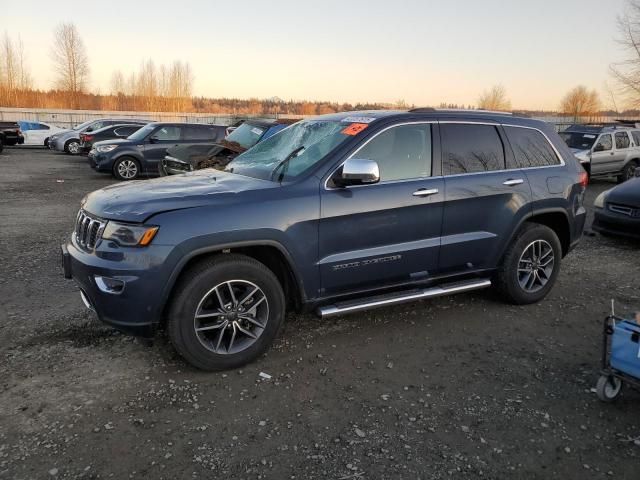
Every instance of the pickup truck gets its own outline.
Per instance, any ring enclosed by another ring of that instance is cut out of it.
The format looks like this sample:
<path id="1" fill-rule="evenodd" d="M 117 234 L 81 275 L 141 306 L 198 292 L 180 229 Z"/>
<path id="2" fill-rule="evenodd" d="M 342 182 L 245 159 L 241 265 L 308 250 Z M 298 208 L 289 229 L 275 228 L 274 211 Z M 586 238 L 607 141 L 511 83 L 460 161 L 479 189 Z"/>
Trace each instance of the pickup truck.
<path id="1" fill-rule="evenodd" d="M 527 304 L 543 300 L 557 281 L 562 260 L 581 239 L 586 213 L 583 201 L 588 176 L 569 149 L 549 125 L 535 120 L 484 111 L 444 111 L 427 108 L 404 111 L 363 111 L 326 115 L 300 121 L 242 153 L 224 167 L 110 186 L 87 195 L 81 202 L 73 233 L 61 249 L 64 275 L 77 281 L 83 301 L 102 321 L 122 331 L 149 338 L 159 329 L 165 329 L 176 350 L 192 365 L 207 370 L 234 368 L 253 360 L 265 352 L 283 326 L 286 311 L 313 311 L 325 317 L 494 286 L 508 303 Z"/>

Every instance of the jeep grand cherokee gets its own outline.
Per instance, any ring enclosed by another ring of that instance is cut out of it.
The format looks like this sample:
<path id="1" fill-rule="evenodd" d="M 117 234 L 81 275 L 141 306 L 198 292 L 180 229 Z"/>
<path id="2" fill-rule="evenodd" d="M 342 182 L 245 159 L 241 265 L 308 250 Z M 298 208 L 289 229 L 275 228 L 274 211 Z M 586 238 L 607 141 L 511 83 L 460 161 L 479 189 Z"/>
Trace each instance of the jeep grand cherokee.
<path id="1" fill-rule="evenodd" d="M 583 197 L 588 177 L 562 139 L 544 122 L 489 112 L 418 109 L 406 111 L 371 111 L 331 114 L 297 122 L 238 156 L 222 170 L 207 169 L 148 181 L 114 185 L 92 193 L 82 200 L 73 234 L 62 250 L 65 275 L 78 283 L 83 300 L 106 323 L 126 332 L 151 337 L 159 326 L 166 329 L 175 348 L 189 363 L 206 370 L 232 368 L 247 363 L 266 350 L 282 326 L 287 310 L 314 310 L 322 317 L 493 286 L 511 303 L 526 304 L 542 300 L 556 283 L 562 258 L 580 241 L 585 219 Z"/>

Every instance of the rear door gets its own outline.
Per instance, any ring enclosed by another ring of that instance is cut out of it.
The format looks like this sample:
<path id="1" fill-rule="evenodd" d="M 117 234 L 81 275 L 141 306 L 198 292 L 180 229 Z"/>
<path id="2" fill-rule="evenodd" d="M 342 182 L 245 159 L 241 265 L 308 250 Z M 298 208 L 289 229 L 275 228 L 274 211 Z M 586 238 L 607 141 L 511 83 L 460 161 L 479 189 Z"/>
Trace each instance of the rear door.
<path id="1" fill-rule="evenodd" d="M 614 154 L 611 158 L 612 162 L 607 167 L 607 172 L 618 172 L 622 170 L 626 162 L 627 157 L 631 151 L 631 140 L 627 131 L 621 131 L 614 134 L 614 148 L 615 146 Z"/>
<path id="2" fill-rule="evenodd" d="M 182 127 L 178 125 L 161 125 L 148 137 L 144 146 L 144 154 L 145 164 L 142 168 L 147 172 L 158 173 L 158 164 L 165 156 L 168 148 L 175 147 L 181 144 L 182 131 Z"/>
<path id="3" fill-rule="evenodd" d="M 494 267 L 505 243 L 519 219 L 528 214 L 530 210 L 531 190 L 526 176 L 521 169 L 507 169 L 506 164 L 507 155 L 512 156 L 502 129 L 498 124 L 469 122 L 453 122 L 441 121 L 440 126 L 442 146 L 442 166 L 445 184 L 445 197 L 439 267 L 441 274 L 462 273 Z"/>
<path id="4" fill-rule="evenodd" d="M 393 286 L 428 279 L 437 273 L 443 202 L 443 180 L 439 173 L 439 162 L 433 162 L 433 158 L 439 159 L 437 124 L 422 122 L 392 126 L 379 132 L 353 153 L 349 157 L 377 161 L 380 171 L 380 183 L 341 188 L 335 187 L 329 178 L 321 187 L 321 215 L 319 235 L 319 263 L 323 296 L 386 286 Z"/>

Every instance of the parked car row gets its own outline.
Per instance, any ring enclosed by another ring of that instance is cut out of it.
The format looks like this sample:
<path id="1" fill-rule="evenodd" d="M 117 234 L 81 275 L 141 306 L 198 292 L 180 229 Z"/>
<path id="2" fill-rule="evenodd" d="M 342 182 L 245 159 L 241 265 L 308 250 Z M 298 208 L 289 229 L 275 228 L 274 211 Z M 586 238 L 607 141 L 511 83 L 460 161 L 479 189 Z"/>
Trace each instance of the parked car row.
<path id="1" fill-rule="evenodd" d="M 64 131 L 64 129 L 48 123 L 28 121 L 17 121 L 24 137 L 24 145 L 35 146 L 42 146 L 47 147 L 50 137 L 55 134 Z"/>
<path id="2" fill-rule="evenodd" d="M 76 155 L 81 153 L 81 143 L 80 134 L 93 132 L 108 126 L 127 124 L 145 125 L 150 122 L 145 120 L 127 119 L 99 119 L 85 122 L 71 129 L 64 130 L 53 135 L 49 139 L 48 146 L 51 150 Z"/>

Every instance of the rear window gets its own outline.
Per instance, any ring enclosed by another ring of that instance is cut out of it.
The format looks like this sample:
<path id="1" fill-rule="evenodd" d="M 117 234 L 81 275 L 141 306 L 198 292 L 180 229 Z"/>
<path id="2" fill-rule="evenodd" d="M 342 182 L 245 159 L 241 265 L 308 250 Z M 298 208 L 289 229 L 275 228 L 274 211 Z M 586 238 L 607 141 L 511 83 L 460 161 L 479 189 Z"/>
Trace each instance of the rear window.
<path id="1" fill-rule="evenodd" d="M 626 132 L 619 132 L 615 133 L 615 139 L 616 149 L 625 149 L 629 147 L 630 145 L 630 141 L 628 136 Z"/>
<path id="2" fill-rule="evenodd" d="M 561 164 L 560 160 L 552 147 L 544 135 L 535 129 L 516 127 L 504 127 L 509 143 L 510 143 L 514 153 L 516 168 L 542 167 Z"/>
<path id="3" fill-rule="evenodd" d="M 631 132 L 633 139 L 633 140 L 636 146 L 640 146 L 640 131 L 633 131 Z"/>
<path id="4" fill-rule="evenodd" d="M 505 168 L 505 162 L 504 147 L 496 128 L 491 125 L 463 124 L 442 124 L 441 128 L 443 168 L 443 174 L 449 175 L 501 170 Z"/>

